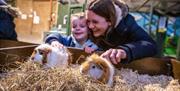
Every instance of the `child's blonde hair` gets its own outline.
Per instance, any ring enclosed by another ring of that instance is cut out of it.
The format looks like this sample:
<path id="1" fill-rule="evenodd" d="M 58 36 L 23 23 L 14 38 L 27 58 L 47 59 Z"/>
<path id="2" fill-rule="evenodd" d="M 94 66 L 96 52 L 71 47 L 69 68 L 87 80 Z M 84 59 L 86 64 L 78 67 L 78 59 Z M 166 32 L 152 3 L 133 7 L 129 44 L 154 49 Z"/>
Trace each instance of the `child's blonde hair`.
<path id="1" fill-rule="evenodd" d="M 76 13 L 71 15 L 71 19 L 74 17 L 78 17 L 76 18 L 81 19 L 85 18 L 85 13 L 83 12 L 79 12 L 81 13 Z"/>

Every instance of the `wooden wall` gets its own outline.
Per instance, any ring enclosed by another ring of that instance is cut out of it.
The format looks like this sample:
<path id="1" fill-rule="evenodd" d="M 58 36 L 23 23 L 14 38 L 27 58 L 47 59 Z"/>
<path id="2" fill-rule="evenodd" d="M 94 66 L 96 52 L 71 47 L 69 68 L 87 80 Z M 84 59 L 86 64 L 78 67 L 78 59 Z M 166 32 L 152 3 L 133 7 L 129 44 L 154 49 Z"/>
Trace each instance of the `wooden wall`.
<path id="1" fill-rule="evenodd" d="M 22 13 L 20 17 L 15 20 L 16 25 L 16 29 L 19 38 L 24 38 L 21 36 L 37 36 L 37 38 L 42 38 L 45 31 L 49 31 L 49 28 L 52 27 L 52 24 L 50 24 L 50 23 L 52 19 L 51 17 L 52 13 L 51 13 L 52 11 L 55 15 L 54 19 L 55 21 L 53 23 L 56 24 L 57 6 L 57 2 L 56 0 L 52 0 L 52 2 L 51 4 L 51 0 L 16 0 L 16 7 L 18 7 Z M 51 7 L 52 5 L 52 9 Z"/>

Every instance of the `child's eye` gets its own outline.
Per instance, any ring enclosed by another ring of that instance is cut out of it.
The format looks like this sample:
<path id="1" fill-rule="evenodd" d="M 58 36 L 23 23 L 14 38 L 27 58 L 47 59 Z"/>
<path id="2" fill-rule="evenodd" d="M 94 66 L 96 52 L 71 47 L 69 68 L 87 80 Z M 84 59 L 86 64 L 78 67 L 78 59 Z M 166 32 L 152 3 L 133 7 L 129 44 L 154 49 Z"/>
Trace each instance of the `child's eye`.
<path id="1" fill-rule="evenodd" d="M 71 26 L 74 28 L 75 28 L 78 26 L 76 25 Z"/>
<path id="2" fill-rule="evenodd" d="M 80 25 L 81 29 L 82 28 L 86 27 L 86 25 Z"/>

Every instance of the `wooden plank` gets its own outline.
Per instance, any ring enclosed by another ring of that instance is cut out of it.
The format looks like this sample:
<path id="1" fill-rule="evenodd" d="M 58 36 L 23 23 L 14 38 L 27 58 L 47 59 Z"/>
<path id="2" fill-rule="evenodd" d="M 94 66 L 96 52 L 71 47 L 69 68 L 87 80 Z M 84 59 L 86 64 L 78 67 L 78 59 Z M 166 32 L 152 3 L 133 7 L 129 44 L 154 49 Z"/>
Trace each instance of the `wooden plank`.
<path id="1" fill-rule="evenodd" d="M 13 47 L 21 46 L 32 45 L 36 45 L 38 44 L 24 42 L 19 41 L 5 40 L 0 39 L 0 48 Z"/>
<path id="2" fill-rule="evenodd" d="M 37 45 L 37 44 L 28 43 L 24 42 L 17 41 L 5 40 L 0 40 L 0 64 L 2 65 L 8 63 L 8 64 L 15 61 L 20 61 L 22 59 L 28 58 L 30 56 L 34 49 Z"/>

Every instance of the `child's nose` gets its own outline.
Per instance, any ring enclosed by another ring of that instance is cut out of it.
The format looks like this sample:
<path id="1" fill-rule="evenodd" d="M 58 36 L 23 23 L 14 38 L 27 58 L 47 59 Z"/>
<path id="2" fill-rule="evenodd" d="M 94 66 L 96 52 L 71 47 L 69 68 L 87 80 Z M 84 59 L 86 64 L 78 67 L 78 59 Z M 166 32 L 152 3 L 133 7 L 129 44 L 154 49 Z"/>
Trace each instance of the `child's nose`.
<path id="1" fill-rule="evenodd" d="M 77 26 L 76 31 L 78 31 L 82 28 L 78 27 Z"/>

